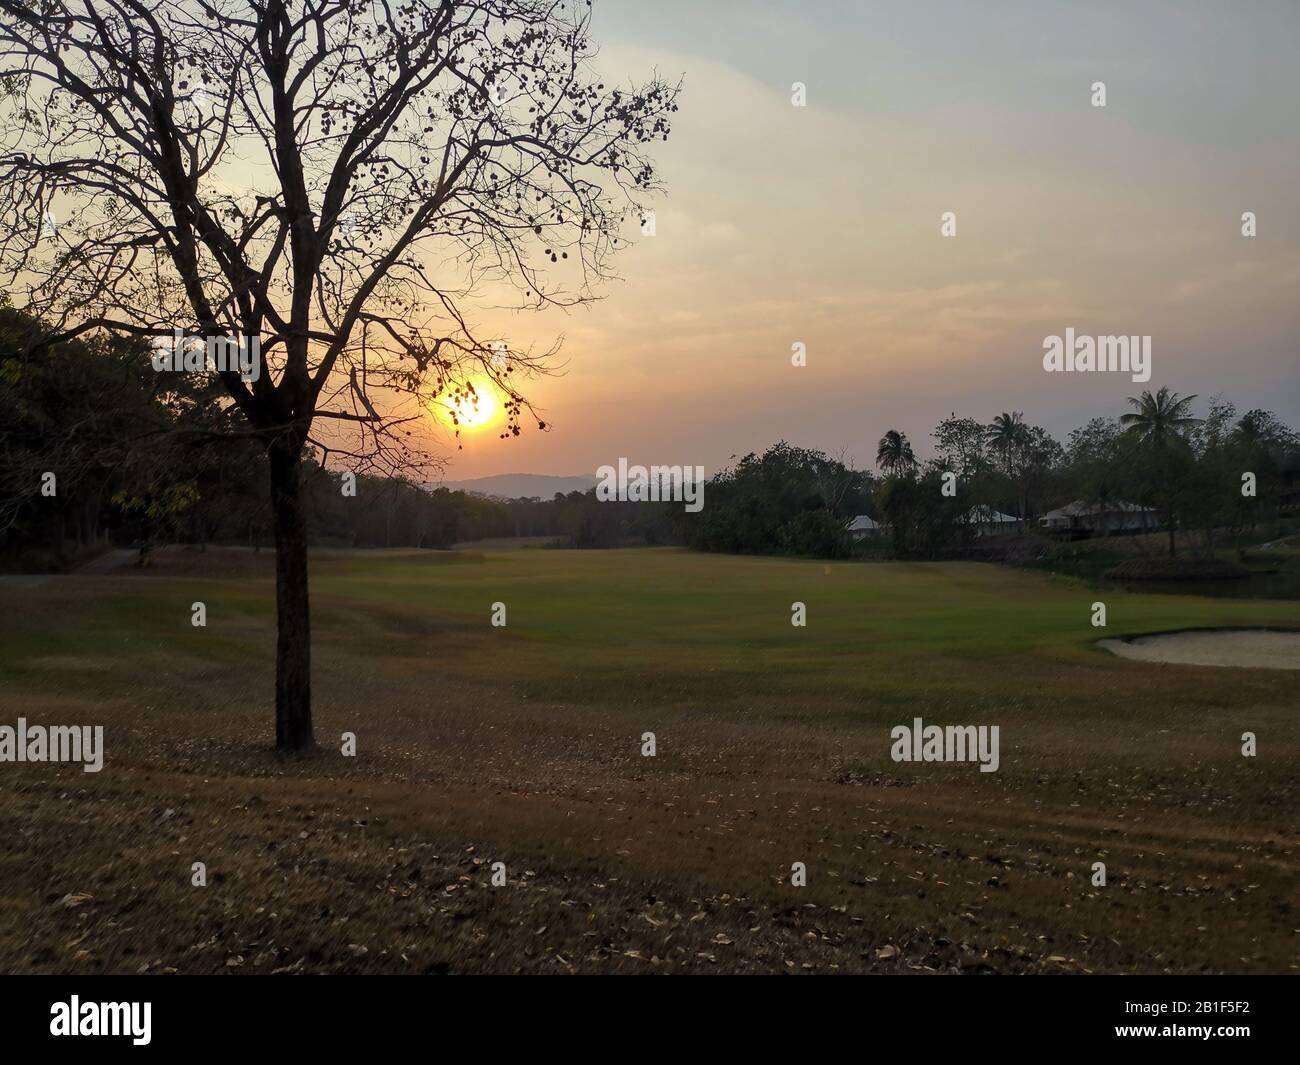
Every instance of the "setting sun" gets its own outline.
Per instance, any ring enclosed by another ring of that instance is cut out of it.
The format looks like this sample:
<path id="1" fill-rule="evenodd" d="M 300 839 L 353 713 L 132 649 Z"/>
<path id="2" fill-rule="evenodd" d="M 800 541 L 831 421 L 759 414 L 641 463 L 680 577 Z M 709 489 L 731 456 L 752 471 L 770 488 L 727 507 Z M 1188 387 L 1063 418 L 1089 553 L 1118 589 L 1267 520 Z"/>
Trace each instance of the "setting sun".
<path id="1" fill-rule="evenodd" d="M 439 399 L 438 405 L 440 417 L 459 429 L 479 429 L 490 425 L 496 420 L 501 408 L 496 396 L 495 387 L 487 380 L 471 381 L 464 387 L 454 390 Z"/>

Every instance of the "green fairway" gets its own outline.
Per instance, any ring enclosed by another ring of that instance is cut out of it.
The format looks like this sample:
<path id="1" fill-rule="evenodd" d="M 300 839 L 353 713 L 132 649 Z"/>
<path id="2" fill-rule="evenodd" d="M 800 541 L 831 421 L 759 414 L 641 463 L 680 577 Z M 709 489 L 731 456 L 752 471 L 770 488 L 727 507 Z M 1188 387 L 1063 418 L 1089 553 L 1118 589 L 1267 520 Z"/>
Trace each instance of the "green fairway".
<path id="1" fill-rule="evenodd" d="M 938 691 L 976 698 L 1024 695 L 1024 671 L 1083 666 L 1109 677 L 1126 668 L 1092 646 L 1097 638 L 1189 627 L 1300 624 L 1300 605 L 1290 601 L 1238 601 L 1092 591 L 1080 582 L 976 563 L 840 563 L 695 554 L 671 548 L 601 552 L 537 551 L 326 561 L 315 585 L 324 595 L 433 616 L 454 617 L 469 630 L 488 623 L 492 602 L 506 603 L 509 626 L 496 635 L 509 654 L 492 654 L 495 669 L 546 685 L 556 694 L 575 699 L 592 690 L 583 675 L 593 673 L 644 685 L 687 679 L 708 686 L 701 694 L 815 694 L 832 700 L 904 697 Z M 445 669 L 474 677 L 484 663 L 471 658 L 447 661 Z M 1108 628 L 1091 626 L 1091 605 L 1100 598 L 1108 607 Z M 807 625 L 791 626 L 793 602 L 807 605 Z M 366 650 L 395 650 L 381 635 Z"/>
<path id="2" fill-rule="evenodd" d="M 1300 608 L 1292 601 L 1246 601 L 1095 591 L 1073 580 L 975 563 L 839 563 L 694 554 L 673 548 L 594 552 L 531 550 L 491 553 L 324 553 L 314 562 L 315 629 L 327 662 L 353 658 L 408 672 L 431 668 L 430 678 L 510 686 L 521 694 L 603 705 L 621 688 L 670 703 L 700 704 L 715 712 L 756 699 L 785 717 L 869 719 L 880 709 L 904 711 L 916 702 L 984 709 L 1015 703 L 1018 714 L 1132 711 L 1107 702 L 1125 677 L 1150 678 L 1153 669 L 1118 660 L 1093 646 L 1098 638 L 1191 627 L 1264 625 L 1300 627 Z M 174 553 L 154 572 L 80 585 L 75 614 L 10 614 L 0 667 L 17 680 L 102 688 L 106 671 L 127 687 L 132 671 L 147 683 L 151 666 L 174 669 L 181 661 L 205 672 L 220 664 L 265 668 L 269 660 L 273 608 L 261 578 L 182 577 L 187 553 Z M 1266 694 L 1285 676 L 1165 671 L 1169 695 L 1207 709 L 1240 686 Z M 190 603 L 206 602 L 210 623 L 202 630 L 189 625 Z M 1106 602 L 1108 627 L 1094 629 L 1090 620 L 1094 601 Z M 489 624 L 496 601 L 507 608 L 504 628 Z M 806 625 L 790 624 L 795 601 L 806 604 Z"/>

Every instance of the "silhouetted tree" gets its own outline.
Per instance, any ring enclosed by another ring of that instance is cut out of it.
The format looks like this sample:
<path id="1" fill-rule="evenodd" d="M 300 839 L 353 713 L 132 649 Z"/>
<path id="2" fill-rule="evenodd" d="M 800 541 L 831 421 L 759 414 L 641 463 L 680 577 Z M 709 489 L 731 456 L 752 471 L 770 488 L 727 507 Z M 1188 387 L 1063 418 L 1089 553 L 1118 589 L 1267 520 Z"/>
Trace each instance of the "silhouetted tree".
<path id="1" fill-rule="evenodd" d="M 259 338 L 265 364 L 252 382 L 230 368 L 216 373 L 233 413 L 267 454 L 277 561 L 276 745 L 290 751 L 312 744 L 309 597 L 302 461 L 305 447 L 358 465 L 432 462 L 410 433 L 434 403 L 455 415 L 474 395 L 473 375 L 491 380 L 506 398 L 508 433 L 518 433 L 526 401 L 514 384 L 514 370 L 545 367 L 545 358 L 478 332 L 469 319 L 469 296 L 486 284 L 514 287 L 530 308 L 582 301 L 606 272 L 624 222 L 641 214 L 640 196 L 658 185 L 644 146 L 667 135 L 677 89 L 660 81 L 612 89 L 590 73 L 589 7 L 543 0 L 210 0 L 185 4 L 162 0 L 0 0 L 0 178 L 7 201 L 0 215 L 0 265 L 13 292 L 61 338 L 98 330 L 165 339 L 178 327 L 195 336 Z M 544 270 L 563 261 L 565 277 L 549 283 Z"/>
<path id="2" fill-rule="evenodd" d="M 903 477 L 913 474 L 919 466 L 910 443 L 904 433 L 891 429 L 884 434 L 878 443 L 876 462 L 877 466 L 888 475 Z"/>
<path id="3" fill-rule="evenodd" d="M 1185 435 L 1199 423 L 1191 414 L 1191 405 L 1197 396 L 1182 397 L 1162 386 L 1156 393 L 1146 391 L 1128 401 L 1134 410 L 1121 416 L 1120 423 L 1126 432 L 1143 445 L 1141 455 L 1146 476 L 1146 495 L 1157 502 L 1166 515 L 1169 557 L 1175 557 L 1179 497 L 1187 489 L 1190 455 Z"/>

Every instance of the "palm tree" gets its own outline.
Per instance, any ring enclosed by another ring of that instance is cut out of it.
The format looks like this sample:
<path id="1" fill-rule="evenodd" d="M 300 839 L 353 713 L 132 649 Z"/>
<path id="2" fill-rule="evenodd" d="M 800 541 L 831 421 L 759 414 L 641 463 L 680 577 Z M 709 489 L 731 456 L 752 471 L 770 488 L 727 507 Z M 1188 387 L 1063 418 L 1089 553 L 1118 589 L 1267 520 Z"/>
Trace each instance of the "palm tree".
<path id="1" fill-rule="evenodd" d="M 1255 444 L 1262 440 L 1265 434 L 1263 426 L 1257 412 L 1252 411 L 1242 416 L 1235 424 L 1233 434 L 1236 438 L 1250 444 Z"/>
<path id="2" fill-rule="evenodd" d="M 1194 427 L 1200 420 L 1190 415 L 1191 402 L 1198 396 L 1179 397 L 1177 393 L 1171 393 L 1167 387 L 1161 387 L 1155 395 L 1145 390 L 1140 397 L 1127 400 L 1135 411 L 1121 415 L 1120 424 L 1142 441 L 1157 446 L 1164 446 Z"/>
<path id="3" fill-rule="evenodd" d="M 1172 446 L 1183 441 L 1184 435 L 1200 421 L 1189 413 L 1196 395 L 1182 397 L 1163 386 L 1154 394 L 1145 390 L 1140 397 L 1127 400 L 1135 411 L 1123 414 L 1119 420 L 1126 432 L 1148 447 L 1154 456 L 1169 455 Z M 1160 493 L 1164 496 L 1170 558 L 1176 554 L 1174 502 L 1177 492 L 1176 479 L 1166 470 L 1156 478 Z"/>
<path id="4" fill-rule="evenodd" d="M 904 434 L 896 430 L 890 430 L 879 440 L 876 462 L 877 466 L 888 474 L 902 476 L 914 471 L 918 464 L 909 441 Z"/>
<path id="5" fill-rule="evenodd" d="M 1016 460 L 1020 456 L 1029 438 L 1029 431 L 1023 420 L 1022 412 L 1004 412 L 996 417 L 985 431 L 985 438 L 995 452 L 1001 456 L 1004 471 L 1013 486 L 1018 486 L 1017 467 Z M 1018 491 L 1019 525 L 1023 530 L 1024 514 L 1023 493 Z"/>

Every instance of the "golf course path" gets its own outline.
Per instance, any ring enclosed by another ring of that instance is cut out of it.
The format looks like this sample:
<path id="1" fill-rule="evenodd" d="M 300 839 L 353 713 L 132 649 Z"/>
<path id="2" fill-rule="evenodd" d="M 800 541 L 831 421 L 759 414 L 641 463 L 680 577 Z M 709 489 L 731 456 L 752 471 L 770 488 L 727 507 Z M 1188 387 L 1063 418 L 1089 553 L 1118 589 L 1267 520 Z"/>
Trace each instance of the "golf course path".
<path id="1" fill-rule="evenodd" d="M 137 552 L 133 549 L 112 549 L 73 571 L 71 576 L 94 576 L 107 575 L 130 560 Z M 41 586 L 59 574 L 0 574 L 0 587 L 29 588 Z"/>

